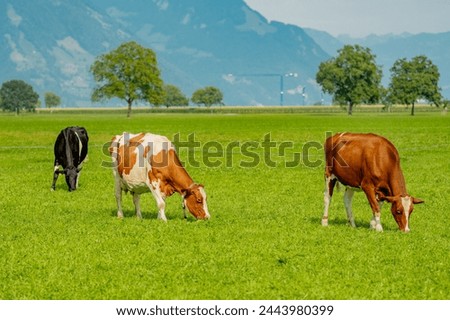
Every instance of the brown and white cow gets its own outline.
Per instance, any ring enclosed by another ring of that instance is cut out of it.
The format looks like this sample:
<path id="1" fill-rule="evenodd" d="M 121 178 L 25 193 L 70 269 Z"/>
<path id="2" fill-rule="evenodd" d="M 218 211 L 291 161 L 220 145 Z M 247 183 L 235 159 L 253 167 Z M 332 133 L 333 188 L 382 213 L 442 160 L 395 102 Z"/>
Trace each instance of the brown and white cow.
<path id="1" fill-rule="evenodd" d="M 159 210 L 158 218 L 167 221 L 165 214 L 165 198 L 176 192 L 182 196 L 184 209 L 186 206 L 196 219 L 209 219 L 210 215 L 208 211 L 206 194 L 203 186 L 194 182 L 180 162 L 173 145 L 166 137 L 149 133 L 142 133 L 136 134 L 124 133 L 114 137 L 109 149 L 114 165 L 115 193 L 118 209 L 117 216 L 123 218 L 122 203 L 122 190 L 129 191 L 133 196 L 133 200 L 137 217 L 142 218 L 140 207 L 140 195 L 147 192 L 151 192 L 155 199 Z"/>
<path id="2" fill-rule="evenodd" d="M 382 201 L 387 201 L 392 204 L 391 211 L 401 231 L 409 232 L 409 222 L 414 205 L 424 201 L 413 197 L 407 193 L 405 181 L 400 165 L 400 160 L 398 152 L 393 144 L 385 138 L 374 134 L 340 133 L 326 139 L 325 146 L 325 157 L 326 162 L 325 173 L 324 214 L 322 220 L 323 227 L 328 225 L 328 213 L 334 186 L 338 181 L 345 186 L 344 202 L 348 220 L 352 227 L 356 227 L 352 211 L 352 198 L 356 190 L 362 190 L 366 195 L 373 212 L 373 217 L 369 225 L 378 231 L 383 231 L 380 219 Z"/>

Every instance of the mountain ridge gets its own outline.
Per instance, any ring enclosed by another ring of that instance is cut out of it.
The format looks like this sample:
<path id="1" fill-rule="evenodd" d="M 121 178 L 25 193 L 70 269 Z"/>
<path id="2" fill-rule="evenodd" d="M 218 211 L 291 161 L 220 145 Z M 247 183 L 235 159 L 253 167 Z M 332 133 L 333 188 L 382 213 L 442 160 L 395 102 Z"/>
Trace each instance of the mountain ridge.
<path id="1" fill-rule="evenodd" d="M 4 13 L 0 15 L 1 33 L 7 44 L 0 52 L 0 56 L 8 62 L 0 76 L 1 82 L 16 78 L 20 78 L 30 83 L 42 97 L 45 91 L 52 91 L 61 96 L 65 105 L 85 106 L 91 105 L 90 96 L 93 84 L 89 68 L 96 57 L 113 49 L 123 42 L 133 40 L 155 51 L 164 81 L 179 86 L 188 97 L 194 90 L 209 85 L 218 86 L 224 93 L 225 103 L 232 105 L 270 104 L 277 105 L 279 100 L 279 80 L 275 78 L 251 77 L 235 77 L 232 81 L 227 75 L 272 73 L 282 75 L 293 72 L 298 74 L 298 78 L 286 79 L 286 90 L 312 83 L 318 63 L 329 56 L 300 28 L 276 22 L 270 22 L 246 5 L 243 0 L 232 0 L 218 5 L 206 0 L 186 0 L 182 2 L 163 0 L 102 1 L 86 0 L 38 0 L 31 2 L 24 0 L 8 0 L 1 5 Z M 296 92 L 285 97 L 288 104 L 298 104 L 302 97 Z M 319 95 L 318 88 L 312 88 L 311 95 Z"/>
<path id="2" fill-rule="evenodd" d="M 0 47 L 0 56 L 4 62 L 0 74 L 0 82 L 16 79 L 21 79 L 31 84 L 43 99 L 44 92 L 51 91 L 61 96 L 64 106 L 91 106 L 90 96 L 94 84 L 89 68 L 96 57 L 114 49 L 124 42 L 133 40 L 155 51 L 164 82 L 178 86 L 189 98 L 195 89 L 211 85 L 223 90 L 225 105 L 279 105 L 282 91 L 285 105 L 314 104 L 322 99 L 321 91 L 315 82 L 315 75 L 319 64 L 333 56 L 345 44 L 354 44 L 349 39 L 333 37 L 326 33 L 266 19 L 242 0 L 230 0 L 219 4 L 206 0 L 186 0 L 182 1 L 162 0 L 131 0 L 126 2 L 119 0 L 36 0 L 32 2 L 25 0 L 5 0 L 0 5 L 0 33 L 6 45 Z M 442 42 L 442 34 L 420 35 L 406 35 L 402 38 L 386 36 L 356 39 L 354 43 L 365 45 L 369 44 L 384 72 L 384 84 L 389 80 L 389 69 L 406 49 L 409 57 L 420 53 L 427 55 L 440 68 L 443 93 L 449 97 L 450 83 L 450 66 L 445 57 L 445 46 Z M 108 101 L 100 105 L 118 105 L 122 101 Z"/>

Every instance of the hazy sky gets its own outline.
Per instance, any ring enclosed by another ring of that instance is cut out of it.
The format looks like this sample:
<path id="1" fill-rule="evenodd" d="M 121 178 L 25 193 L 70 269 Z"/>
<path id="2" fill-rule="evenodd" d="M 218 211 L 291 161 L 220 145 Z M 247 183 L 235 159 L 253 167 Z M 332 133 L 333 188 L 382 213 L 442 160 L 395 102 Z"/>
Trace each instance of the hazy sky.
<path id="1" fill-rule="evenodd" d="M 269 20 L 274 20 L 325 31 L 335 36 L 341 34 L 347 34 L 355 37 L 366 36 L 370 34 L 386 34 L 390 33 L 399 34 L 405 32 L 414 33 L 428 32 L 433 33 L 450 31 L 450 0 L 244 0 L 248 5 Z"/>

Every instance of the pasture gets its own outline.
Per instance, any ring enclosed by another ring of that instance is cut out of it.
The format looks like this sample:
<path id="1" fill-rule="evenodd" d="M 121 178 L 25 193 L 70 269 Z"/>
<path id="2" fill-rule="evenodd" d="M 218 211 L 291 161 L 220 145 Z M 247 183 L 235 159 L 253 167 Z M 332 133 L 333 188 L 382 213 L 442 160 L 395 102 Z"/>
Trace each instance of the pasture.
<path id="1" fill-rule="evenodd" d="M 121 114 L 0 114 L 0 299 L 349 299 L 450 299 L 450 230 L 448 226 L 450 183 L 450 117 L 435 113 L 420 113 L 414 117 L 404 114 L 356 114 L 351 117 L 339 114 L 135 114 L 128 120 Z M 372 132 L 387 136 L 398 148 L 409 193 L 426 201 L 415 207 L 408 235 L 399 231 L 386 203 L 382 211 L 383 234 L 369 230 L 371 211 L 363 192 L 355 194 L 353 206 L 357 228 L 353 230 L 347 223 L 341 193 L 336 192 L 331 204 L 329 227 L 323 228 L 320 223 L 323 211 L 323 150 L 321 146 L 327 134 L 341 131 Z M 140 197 L 144 220 L 136 220 L 131 195 L 124 195 L 124 220 L 117 219 L 112 174 L 105 146 L 113 136 L 124 131 L 158 133 L 180 142 L 179 155 L 194 180 L 205 185 L 212 220 L 196 222 L 191 216 L 184 221 L 180 197 L 176 194 L 167 200 L 167 223 L 155 219 L 158 211 L 150 193 Z M 90 136 L 89 158 L 81 172 L 79 190 L 69 193 L 63 176 L 59 178 L 54 192 L 50 191 L 53 168 L 53 144 L 60 130 L 69 125 L 85 126 Z"/>

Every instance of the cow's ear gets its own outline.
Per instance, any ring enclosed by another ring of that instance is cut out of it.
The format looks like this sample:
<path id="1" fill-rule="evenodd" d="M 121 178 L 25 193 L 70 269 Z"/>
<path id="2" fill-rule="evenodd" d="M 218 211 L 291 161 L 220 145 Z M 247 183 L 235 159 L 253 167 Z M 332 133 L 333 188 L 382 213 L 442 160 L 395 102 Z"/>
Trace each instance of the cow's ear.
<path id="1" fill-rule="evenodd" d="M 384 196 L 382 197 L 384 198 L 379 200 L 387 201 L 391 203 L 393 203 L 396 199 L 396 197 L 394 196 Z"/>
<path id="2" fill-rule="evenodd" d="M 191 193 L 190 189 L 183 189 L 182 192 L 182 194 L 184 198 L 188 197 Z"/>
<path id="3" fill-rule="evenodd" d="M 385 200 L 385 196 L 382 192 L 378 191 L 376 193 L 376 197 L 377 201 L 383 201 Z"/>
<path id="4" fill-rule="evenodd" d="M 419 204 L 424 203 L 424 200 L 417 198 L 411 197 L 414 204 Z"/>
<path id="5" fill-rule="evenodd" d="M 379 191 L 376 192 L 376 197 L 378 201 L 385 201 L 392 202 L 394 199 L 394 197 L 388 196 L 386 196 L 383 192 Z"/>

